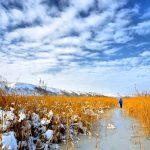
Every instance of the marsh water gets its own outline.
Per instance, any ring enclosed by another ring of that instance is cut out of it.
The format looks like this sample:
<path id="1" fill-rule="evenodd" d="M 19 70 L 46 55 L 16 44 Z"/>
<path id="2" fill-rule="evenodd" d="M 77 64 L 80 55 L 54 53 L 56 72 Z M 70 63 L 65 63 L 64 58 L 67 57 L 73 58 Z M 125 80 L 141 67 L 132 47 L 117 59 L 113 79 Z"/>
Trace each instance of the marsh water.
<path id="1" fill-rule="evenodd" d="M 98 123 L 99 128 L 98 129 L 96 132 L 97 132 L 97 136 L 80 136 L 80 142 L 75 146 L 75 150 L 150 150 L 150 139 L 146 137 L 143 131 L 144 130 L 137 121 L 124 115 L 123 111 L 120 109 L 115 109 L 105 112 L 102 118 Z M 108 129 L 107 127 L 109 123 L 114 125 L 115 127 L 115 129 Z"/>

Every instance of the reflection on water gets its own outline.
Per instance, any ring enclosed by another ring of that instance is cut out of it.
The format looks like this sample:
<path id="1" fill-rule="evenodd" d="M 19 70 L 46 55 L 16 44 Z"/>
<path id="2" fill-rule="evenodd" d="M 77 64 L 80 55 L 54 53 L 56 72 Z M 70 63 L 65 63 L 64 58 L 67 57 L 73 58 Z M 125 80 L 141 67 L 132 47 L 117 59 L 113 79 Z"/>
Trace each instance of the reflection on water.
<path id="1" fill-rule="evenodd" d="M 79 143 L 77 145 L 75 149 L 78 150 L 150 150 L 150 140 L 146 139 L 143 135 L 138 123 L 134 120 L 130 118 L 124 116 L 122 109 L 114 109 L 113 111 L 112 109 L 109 113 L 107 112 L 102 120 L 100 120 L 99 124 L 100 130 L 98 134 L 100 134 L 100 140 L 96 140 L 96 137 L 92 137 L 82 136 L 79 138 L 81 139 Z M 114 124 L 113 125 L 117 128 L 115 129 L 107 129 L 107 127 L 108 123 Z M 110 116 L 111 114 L 111 118 Z"/>

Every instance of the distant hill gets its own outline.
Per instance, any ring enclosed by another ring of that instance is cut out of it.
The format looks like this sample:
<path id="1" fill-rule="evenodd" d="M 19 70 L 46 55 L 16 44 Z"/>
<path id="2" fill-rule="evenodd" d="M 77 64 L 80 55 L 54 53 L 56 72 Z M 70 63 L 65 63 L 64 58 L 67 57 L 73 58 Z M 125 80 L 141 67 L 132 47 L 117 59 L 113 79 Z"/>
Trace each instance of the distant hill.
<path id="1" fill-rule="evenodd" d="M 0 89 L 1 89 L 5 91 L 10 94 L 15 93 L 13 94 L 20 95 L 54 95 L 52 96 L 57 95 L 74 96 L 103 96 L 103 95 L 92 92 L 82 92 L 78 91 L 77 93 L 77 91 L 63 90 L 60 89 L 47 87 L 48 88 L 38 86 L 31 84 L 16 82 L 17 83 L 12 83 L 1 81 L 0 82 Z"/>

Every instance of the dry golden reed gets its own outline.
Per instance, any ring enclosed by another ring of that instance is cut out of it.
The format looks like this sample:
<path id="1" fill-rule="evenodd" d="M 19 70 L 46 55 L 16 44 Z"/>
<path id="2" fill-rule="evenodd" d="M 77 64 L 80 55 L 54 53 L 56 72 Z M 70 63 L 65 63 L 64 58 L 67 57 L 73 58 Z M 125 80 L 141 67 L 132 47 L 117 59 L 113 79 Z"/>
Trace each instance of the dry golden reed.
<path id="1" fill-rule="evenodd" d="M 0 107 L 2 107 L 6 109 L 6 111 L 8 107 L 8 110 L 11 106 L 15 108 L 16 111 L 19 110 L 23 109 L 27 111 L 30 111 L 30 113 L 38 111 L 36 110 L 39 109 L 46 109 L 51 110 L 55 113 L 53 114 L 58 114 L 61 116 L 63 115 L 65 118 L 68 114 L 70 116 L 74 114 L 79 115 L 83 120 L 88 121 L 91 119 L 92 119 L 91 122 L 94 118 L 94 114 L 90 119 L 89 116 L 84 114 L 84 108 L 87 108 L 94 112 L 98 111 L 102 107 L 112 107 L 116 106 L 117 102 L 115 98 L 107 97 L 87 97 L 85 96 L 81 97 L 77 97 L 69 96 L 71 97 L 63 96 L 14 96 L 16 95 L 10 96 L 2 96 L 1 94 L 0 99 Z"/>
<path id="2" fill-rule="evenodd" d="M 147 135 L 150 135 L 150 96 L 146 95 L 148 96 L 140 96 L 129 98 L 125 98 L 124 101 L 124 107 L 128 114 L 133 117 L 139 120 L 143 128 L 144 126 L 145 130 L 145 131 Z"/>

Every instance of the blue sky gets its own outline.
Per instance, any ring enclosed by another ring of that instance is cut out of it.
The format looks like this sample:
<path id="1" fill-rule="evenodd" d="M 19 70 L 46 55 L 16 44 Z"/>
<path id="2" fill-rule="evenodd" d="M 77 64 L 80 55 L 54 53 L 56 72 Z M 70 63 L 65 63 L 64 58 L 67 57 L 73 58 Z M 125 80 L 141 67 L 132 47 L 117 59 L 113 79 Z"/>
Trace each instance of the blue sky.
<path id="1" fill-rule="evenodd" d="M 135 93 L 135 85 L 142 92 L 150 91 L 150 7 L 150 0 L 28 0 L 24 1 L 16 0 L 0 0 L 0 75 L 4 77 L 9 81 L 17 81 L 38 84 L 40 78 L 46 81 L 48 86 L 69 90 L 84 91 L 92 91 L 101 93 L 107 95 L 126 95 Z"/>

